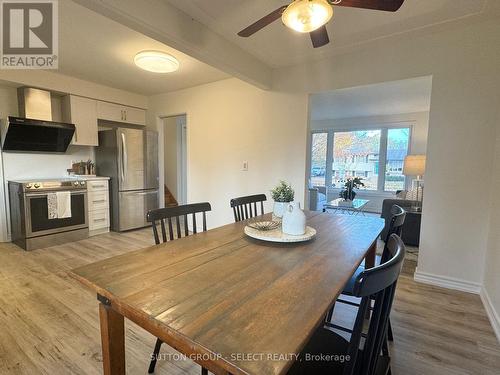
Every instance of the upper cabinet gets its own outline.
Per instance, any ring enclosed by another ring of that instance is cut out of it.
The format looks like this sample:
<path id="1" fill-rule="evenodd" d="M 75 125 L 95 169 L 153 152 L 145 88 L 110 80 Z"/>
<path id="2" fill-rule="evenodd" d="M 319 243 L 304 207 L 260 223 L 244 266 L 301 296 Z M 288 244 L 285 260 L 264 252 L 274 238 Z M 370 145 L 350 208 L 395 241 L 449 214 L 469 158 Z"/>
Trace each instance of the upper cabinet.
<path id="1" fill-rule="evenodd" d="M 75 133 L 73 137 L 72 144 L 77 145 L 94 146 L 98 145 L 97 103 L 98 101 L 73 95 L 65 95 L 62 100 L 62 113 L 63 121 L 75 124 Z"/>
<path id="2" fill-rule="evenodd" d="M 62 121 L 75 124 L 75 133 L 73 137 L 72 144 L 76 145 L 93 146 L 98 146 L 98 119 L 116 122 L 145 126 L 146 124 L 146 110 L 96 100 L 72 95 L 67 95 L 62 98 L 61 108 L 62 110 Z"/>
<path id="3" fill-rule="evenodd" d="M 111 121 L 146 126 L 146 111 L 142 109 L 134 108 L 112 103 L 97 101 L 97 116 L 99 119 Z"/>

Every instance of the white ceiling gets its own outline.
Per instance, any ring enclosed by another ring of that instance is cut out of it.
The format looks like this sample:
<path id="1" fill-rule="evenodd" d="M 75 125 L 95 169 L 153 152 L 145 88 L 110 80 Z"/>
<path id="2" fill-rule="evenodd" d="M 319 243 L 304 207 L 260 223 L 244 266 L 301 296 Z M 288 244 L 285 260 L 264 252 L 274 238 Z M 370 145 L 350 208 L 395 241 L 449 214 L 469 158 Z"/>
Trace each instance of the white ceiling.
<path id="1" fill-rule="evenodd" d="M 430 107 L 432 81 L 432 77 L 420 77 L 416 78 L 403 80 L 336 90 L 324 93 L 312 94 L 310 98 L 310 114 L 311 120 L 316 121 L 335 119 L 343 119 L 357 117 L 379 116 L 429 111 Z"/>
<path id="2" fill-rule="evenodd" d="M 59 1 L 59 72 L 64 74 L 145 95 L 157 94 L 181 89 L 215 81 L 229 77 L 225 73 L 126 27 L 86 8 L 76 4 L 69 0 Z M 172 54 L 180 61 L 180 69 L 176 72 L 169 74 L 156 74 L 140 70 L 133 63 L 134 56 L 137 52 L 148 49 L 161 50 Z"/>
<path id="3" fill-rule="evenodd" d="M 317 59 L 335 54 L 359 44 L 397 34 L 414 31 L 485 12 L 487 1 L 496 2 L 500 0 L 406 0 L 401 9 L 395 13 L 340 7 L 334 7 L 334 18 L 327 26 L 330 36 L 331 43 L 321 48 L 313 49 L 308 35 L 300 34 L 286 28 L 279 20 L 248 38 L 237 37 L 236 33 L 263 16 L 291 0 L 163 0 L 183 11 L 212 30 L 240 47 L 272 67 L 280 67 Z"/>

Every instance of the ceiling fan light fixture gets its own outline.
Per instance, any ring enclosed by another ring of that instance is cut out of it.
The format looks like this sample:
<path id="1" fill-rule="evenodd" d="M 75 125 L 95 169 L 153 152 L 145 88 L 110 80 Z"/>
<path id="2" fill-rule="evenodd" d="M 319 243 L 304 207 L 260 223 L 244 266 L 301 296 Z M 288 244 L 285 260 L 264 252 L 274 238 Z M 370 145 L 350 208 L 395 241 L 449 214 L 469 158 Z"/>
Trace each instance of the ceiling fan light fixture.
<path id="1" fill-rule="evenodd" d="M 315 30 L 324 25 L 333 17 L 333 9 L 327 0 L 296 0 L 288 6 L 283 12 L 282 17 L 282 22 L 288 27 L 296 31 L 303 33 L 308 33 Z"/>
<path id="2" fill-rule="evenodd" d="M 135 55 L 134 61 L 135 65 L 142 69 L 150 72 L 159 73 L 170 73 L 175 71 L 179 69 L 179 61 L 173 56 L 164 52 L 158 51 L 141 51 Z"/>

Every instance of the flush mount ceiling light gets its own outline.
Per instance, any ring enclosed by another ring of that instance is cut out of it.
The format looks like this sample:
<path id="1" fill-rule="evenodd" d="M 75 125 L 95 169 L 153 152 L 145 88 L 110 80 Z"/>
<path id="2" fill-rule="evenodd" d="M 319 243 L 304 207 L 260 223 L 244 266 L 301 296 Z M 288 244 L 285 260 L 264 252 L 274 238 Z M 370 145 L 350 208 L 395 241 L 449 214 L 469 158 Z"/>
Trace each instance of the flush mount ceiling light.
<path id="1" fill-rule="evenodd" d="M 333 9 L 327 0 L 297 0 L 292 3 L 283 11 L 282 18 L 283 23 L 288 27 L 296 31 L 303 33 L 307 33 L 313 31 L 326 24 L 333 17 Z"/>
<path id="2" fill-rule="evenodd" d="M 150 72 L 159 73 L 170 73 L 175 71 L 179 69 L 179 63 L 177 59 L 173 56 L 169 54 L 159 51 L 141 51 L 135 55 L 134 62 L 138 67 L 142 69 Z"/>

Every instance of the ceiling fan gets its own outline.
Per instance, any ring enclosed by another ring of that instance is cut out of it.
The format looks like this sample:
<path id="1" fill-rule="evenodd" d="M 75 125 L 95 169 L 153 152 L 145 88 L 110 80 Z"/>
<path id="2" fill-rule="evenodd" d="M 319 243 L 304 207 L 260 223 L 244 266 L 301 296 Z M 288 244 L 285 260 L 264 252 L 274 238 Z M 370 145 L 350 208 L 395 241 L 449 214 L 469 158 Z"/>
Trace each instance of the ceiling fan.
<path id="1" fill-rule="evenodd" d="M 280 18 L 286 26 L 296 31 L 303 33 L 309 33 L 314 48 L 322 47 L 330 42 L 325 24 L 333 17 L 333 6 L 339 6 L 361 8 L 393 12 L 397 11 L 402 5 L 405 0 L 294 0 L 290 4 L 282 6 L 274 11 L 265 16 L 238 33 L 242 37 L 248 37 Z"/>

